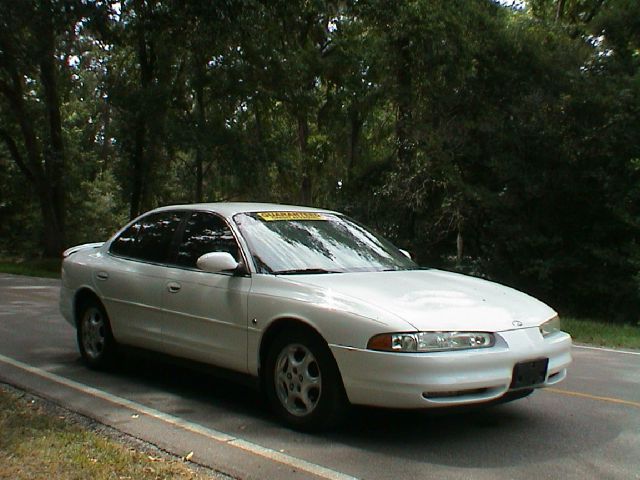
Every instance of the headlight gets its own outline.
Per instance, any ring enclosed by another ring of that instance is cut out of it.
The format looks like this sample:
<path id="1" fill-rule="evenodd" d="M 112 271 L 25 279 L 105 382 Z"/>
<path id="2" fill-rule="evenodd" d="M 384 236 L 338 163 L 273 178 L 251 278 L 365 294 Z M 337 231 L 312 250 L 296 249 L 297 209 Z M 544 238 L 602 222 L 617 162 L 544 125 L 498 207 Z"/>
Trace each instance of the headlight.
<path id="1" fill-rule="evenodd" d="M 373 350 L 395 352 L 426 352 L 483 348 L 492 347 L 495 343 L 495 338 L 493 334 L 484 332 L 411 332 L 409 333 L 388 333 L 376 335 L 369 340 L 367 348 Z"/>
<path id="2" fill-rule="evenodd" d="M 560 331 L 560 320 L 558 316 L 555 317 L 548 321 L 542 324 L 539 328 L 541 333 L 544 338 L 556 332 Z"/>

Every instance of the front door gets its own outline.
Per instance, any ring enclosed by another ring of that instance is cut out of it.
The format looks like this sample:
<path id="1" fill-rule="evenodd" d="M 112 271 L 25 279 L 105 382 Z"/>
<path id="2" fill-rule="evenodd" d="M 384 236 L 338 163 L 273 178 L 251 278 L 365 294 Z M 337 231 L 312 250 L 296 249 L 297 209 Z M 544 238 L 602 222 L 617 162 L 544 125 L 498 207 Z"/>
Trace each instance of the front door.
<path id="1" fill-rule="evenodd" d="M 239 248 L 233 234 L 224 220 L 216 215 L 206 212 L 193 212 L 186 220 L 183 234 L 173 261 L 175 267 L 168 269 L 163 296 L 163 308 L 164 312 L 163 327 L 164 350 L 172 354 L 244 372 L 247 370 L 247 299 L 251 285 L 251 276 L 235 276 L 231 273 L 208 273 L 197 269 L 196 262 L 201 255 L 211 252 L 229 252 L 237 261 L 241 259 Z"/>

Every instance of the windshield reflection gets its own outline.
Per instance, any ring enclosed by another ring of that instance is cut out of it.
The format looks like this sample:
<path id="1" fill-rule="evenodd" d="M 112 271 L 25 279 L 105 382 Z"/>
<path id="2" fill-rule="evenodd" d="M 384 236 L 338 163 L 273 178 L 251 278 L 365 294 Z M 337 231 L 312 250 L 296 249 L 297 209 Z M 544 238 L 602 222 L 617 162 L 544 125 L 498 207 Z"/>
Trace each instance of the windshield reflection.
<path id="1" fill-rule="evenodd" d="M 266 220 L 257 213 L 237 214 L 234 219 L 248 245 L 259 273 L 288 274 L 310 274 L 414 269 L 418 266 L 389 242 L 355 223 L 341 216 L 322 213 L 319 219 L 292 220 L 288 219 Z"/>

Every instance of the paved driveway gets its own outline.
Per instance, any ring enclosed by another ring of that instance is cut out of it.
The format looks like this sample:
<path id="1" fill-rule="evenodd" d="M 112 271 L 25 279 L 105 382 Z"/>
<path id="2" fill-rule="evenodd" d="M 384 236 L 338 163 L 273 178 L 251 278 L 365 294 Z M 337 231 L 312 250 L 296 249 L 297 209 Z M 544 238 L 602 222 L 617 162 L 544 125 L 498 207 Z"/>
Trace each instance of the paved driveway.
<path id="1" fill-rule="evenodd" d="M 57 309 L 58 281 L 0 274 L 0 381 L 21 387 L 180 455 L 193 451 L 193 460 L 242 479 L 332 478 L 403 479 L 429 478 L 448 479 L 640 479 L 640 354 L 576 347 L 569 378 L 557 388 L 540 391 L 521 401 L 487 409 L 458 412 L 404 412 L 355 408 L 346 427 L 339 431 L 320 435 L 301 434 L 281 427 L 271 416 L 258 393 L 248 386 L 217 376 L 169 364 L 156 357 L 128 355 L 123 365 L 111 373 L 95 373 L 81 365 L 75 343 L 75 331 L 62 319 Z"/>

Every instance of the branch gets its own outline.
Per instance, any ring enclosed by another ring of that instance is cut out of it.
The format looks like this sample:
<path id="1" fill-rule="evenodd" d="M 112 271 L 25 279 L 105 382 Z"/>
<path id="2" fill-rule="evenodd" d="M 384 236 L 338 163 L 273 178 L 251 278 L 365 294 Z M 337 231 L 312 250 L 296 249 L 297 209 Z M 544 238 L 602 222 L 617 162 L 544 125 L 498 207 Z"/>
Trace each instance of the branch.
<path id="1" fill-rule="evenodd" d="M 4 81 L 0 78 L 0 93 L 3 93 L 8 99 L 13 93 L 13 91 L 9 84 Z"/>
<path id="2" fill-rule="evenodd" d="M 10 153 L 21 172 L 25 175 L 30 182 L 35 183 L 35 177 L 32 171 L 24 161 L 16 143 L 9 133 L 5 129 L 0 129 L 0 136 L 7 146 Z"/>
<path id="3" fill-rule="evenodd" d="M 565 0 L 558 0 L 557 3 L 557 8 L 555 18 L 555 22 L 559 22 L 562 18 L 564 14 Z"/>
<path id="4" fill-rule="evenodd" d="M 591 11 L 587 17 L 585 18 L 585 22 L 586 24 L 590 23 L 593 18 L 598 14 L 602 7 L 604 3 L 604 0 L 598 0 L 594 5 Z"/>
<path id="5" fill-rule="evenodd" d="M 25 108 L 19 74 L 12 70 L 11 75 L 13 82 L 13 86 L 0 79 L 0 93 L 4 95 L 14 116 L 20 127 L 27 155 L 28 167 L 28 171 L 34 179 L 42 178 L 40 158 L 36 135 Z M 8 133 L 3 129 L 5 143 Z M 27 166 L 20 155 L 20 159 L 26 167 Z"/>

